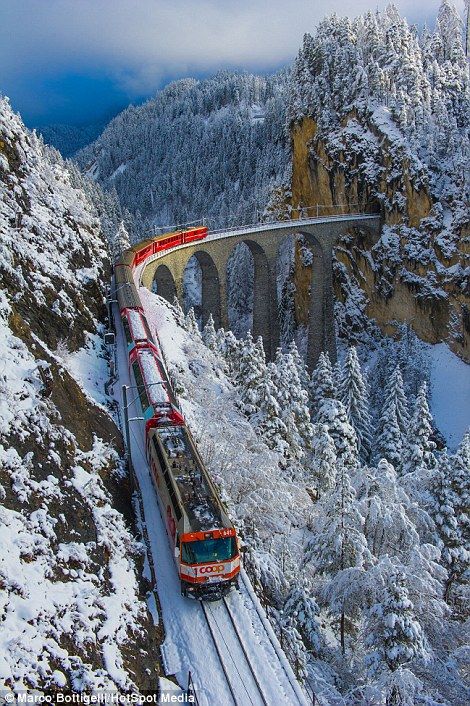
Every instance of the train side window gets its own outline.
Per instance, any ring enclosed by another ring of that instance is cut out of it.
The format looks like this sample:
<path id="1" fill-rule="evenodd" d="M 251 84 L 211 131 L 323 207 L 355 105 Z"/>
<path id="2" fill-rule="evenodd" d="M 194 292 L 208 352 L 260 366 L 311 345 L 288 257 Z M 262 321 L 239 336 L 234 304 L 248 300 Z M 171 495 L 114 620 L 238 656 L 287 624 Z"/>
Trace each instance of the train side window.
<path id="1" fill-rule="evenodd" d="M 127 343 L 131 343 L 132 341 L 132 337 L 131 335 L 128 321 L 126 317 L 122 317 L 122 323 Z"/>
<path id="2" fill-rule="evenodd" d="M 150 404 L 145 387 L 143 378 L 141 372 L 140 367 L 136 361 L 132 365 L 132 367 L 136 383 L 141 404 L 144 411 L 150 406 Z"/>

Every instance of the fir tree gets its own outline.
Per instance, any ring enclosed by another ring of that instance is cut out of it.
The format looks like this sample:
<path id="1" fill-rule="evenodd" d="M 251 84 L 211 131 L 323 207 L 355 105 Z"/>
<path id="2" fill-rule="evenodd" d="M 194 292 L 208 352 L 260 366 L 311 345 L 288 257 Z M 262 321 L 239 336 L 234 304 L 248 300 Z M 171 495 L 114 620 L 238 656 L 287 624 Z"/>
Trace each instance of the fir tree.
<path id="1" fill-rule="evenodd" d="M 250 331 L 248 334 L 241 347 L 239 369 L 237 377 L 239 388 L 241 401 L 240 406 L 243 412 L 251 419 L 258 411 L 260 399 L 260 388 L 266 376 L 266 366 L 263 348 L 259 344 L 259 340 L 254 344 Z"/>
<path id="2" fill-rule="evenodd" d="M 400 468 L 403 461 L 403 436 L 398 423 L 395 407 L 386 405 L 382 411 L 379 421 L 378 429 L 379 433 L 375 447 L 375 460 L 384 459 L 391 463 L 396 469 Z"/>
<path id="3" fill-rule="evenodd" d="M 325 398 L 319 408 L 317 417 L 318 423 L 325 426 L 329 434 L 334 441 L 338 462 L 350 469 L 356 468 L 358 463 L 358 458 L 357 437 L 355 431 L 348 420 L 345 408 L 341 401 L 331 398 Z"/>
<path id="4" fill-rule="evenodd" d="M 328 494 L 320 503 L 313 527 L 313 536 L 306 548 L 306 560 L 312 562 L 317 573 L 329 577 L 329 582 L 324 592 L 328 599 L 330 612 L 340 615 L 340 639 L 342 652 L 345 653 L 346 615 L 356 613 L 358 606 L 358 598 L 361 588 L 356 586 L 356 580 L 362 573 L 366 562 L 371 558 L 363 531 L 363 520 L 357 505 L 355 492 L 345 468 L 341 463 L 337 470 L 337 484 L 335 490 Z"/>
<path id="5" fill-rule="evenodd" d="M 287 439 L 290 449 L 290 457 L 298 459 L 302 458 L 306 449 L 310 448 L 312 442 L 313 432 L 308 405 L 308 395 L 302 388 L 294 360 L 290 354 L 285 354 L 279 349 L 276 354 L 275 365 L 273 372 L 273 380 L 277 393 L 277 397 L 281 410 L 282 419 L 287 428 Z"/>
<path id="6" fill-rule="evenodd" d="M 335 444 L 329 433 L 326 425 L 316 425 L 314 433 L 312 468 L 314 483 L 319 495 L 331 490 L 336 486 L 336 468 L 337 460 Z"/>
<path id="7" fill-rule="evenodd" d="M 367 462 L 369 458 L 371 449 L 371 418 L 369 413 L 368 390 L 366 383 L 361 371 L 356 349 L 355 347 L 350 347 L 348 351 L 340 377 L 338 393 L 338 397 L 342 402 L 345 408 L 349 421 L 356 432 L 360 457 L 363 462 Z"/>
<path id="8" fill-rule="evenodd" d="M 318 653 L 321 648 L 321 644 L 319 618 L 320 610 L 315 600 L 311 594 L 311 588 L 305 580 L 300 579 L 292 581 L 290 587 L 283 609 L 283 617 L 289 619 L 293 619 L 298 630 L 302 638 L 309 649 Z"/>
<path id="9" fill-rule="evenodd" d="M 439 458 L 439 464 L 432 481 L 431 490 L 433 503 L 431 513 L 437 528 L 441 550 L 441 561 L 447 571 L 448 577 L 446 582 L 445 597 L 448 602 L 453 583 L 459 581 L 468 567 L 470 556 L 470 547 L 468 541 L 464 538 L 465 527 L 459 523 L 461 496 L 454 490 L 455 486 L 451 459 L 444 453 Z"/>
<path id="10" fill-rule="evenodd" d="M 273 377 L 275 373 L 275 367 L 273 363 L 269 363 L 266 368 L 265 374 L 258 387 L 257 392 L 257 397 L 258 411 L 253 415 L 252 422 L 261 433 L 268 446 L 287 458 L 289 451 L 289 446 L 287 442 L 288 432 L 287 428 L 282 419 L 282 414 L 280 406 L 276 398 L 277 391 L 274 384 Z"/>
<path id="11" fill-rule="evenodd" d="M 227 339 L 225 329 L 222 327 L 217 330 L 216 334 L 215 349 L 220 356 L 225 359 L 226 358 L 227 350 L 226 337 Z"/>
<path id="12" fill-rule="evenodd" d="M 382 590 L 377 597 L 377 601 L 369 611 L 366 623 L 366 632 L 365 645 L 370 651 L 367 658 L 367 664 L 371 673 L 375 675 L 385 669 L 394 672 L 418 657 L 424 657 L 426 653 L 423 633 L 421 627 L 414 614 L 413 604 L 410 600 L 404 574 L 397 570 L 390 570 Z M 390 695 L 387 703 L 394 704 L 400 703 Z"/>
<path id="13" fill-rule="evenodd" d="M 303 387 L 296 362 L 292 355 L 289 352 L 284 358 L 284 365 L 281 373 L 285 378 L 289 391 L 288 411 L 293 415 L 296 427 L 301 438 L 303 448 L 307 449 L 311 447 L 313 435 L 313 428 L 311 422 L 308 404 L 308 394 Z"/>
<path id="14" fill-rule="evenodd" d="M 210 350 L 215 351 L 217 342 L 215 329 L 212 314 L 210 314 L 202 333 L 202 338 L 204 343 Z"/>
<path id="15" fill-rule="evenodd" d="M 337 398 L 337 390 L 334 382 L 333 371 L 329 357 L 327 352 L 321 352 L 317 365 L 311 375 L 310 388 L 310 394 L 312 414 L 313 421 L 317 421 L 317 416 L 319 408 L 324 399 Z"/>
<path id="16" fill-rule="evenodd" d="M 186 327 L 185 317 L 183 310 L 177 297 L 175 296 L 172 303 L 173 309 L 177 323 L 184 328 Z"/>
<path id="17" fill-rule="evenodd" d="M 428 471 L 433 470 L 436 466 L 436 459 L 434 452 L 436 445 L 432 438 L 433 434 L 432 419 L 427 400 L 427 384 L 423 383 L 419 391 L 409 429 L 405 453 L 405 464 L 404 468 L 405 472 Z"/>
<path id="18" fill-rule="evenodd" d="M 298 350 L 295 340 L 292 340 L 288 347 L 287 352 L 291 355 L 296 367 L 298 373 L 301 386 L 303 390 L 308 391 L 309 387 L 309 378 L 307 370 L 305 363 Z"/>
<path id="19" fill-rule="evenodd" d="M 196 338 L 200 339 L 201 335 L 197 321 L 195 315 L 193 307 L 191 307 L 187 313 L 185 319 L 185 327 L 188 332 L 189 333 Z"/>
<path id="20" fill-rule="evenodd" d="M 470 475 L 469 471 L 470 467 L 470 429 L 465 434 L 454 456 L 451 457 L 452 478 L 451 482 L 455 500 L 455 508 L 457 519 L 468 542 L 470 535 Z"/>
<path id="21" fill-rule="evenodd" d="M 225 359 L 228 367 L 229 373 L 234 380 L 236 380 L 240 370 L 241 354 L 241 350 L 243 345 L 243 341 L 238 341 L 232 331 L 225 331 L 224 352 Z"/>
<path id="22" fill-rule="evenodd" d="M 124 251 L 131 247 L 130 239 L 129 234 L 125 226 L 124 221 L 121 221 L 112 243 L 112 251 L 113 259 L 115 260 L 121 256 Z"/>
<path id="23" fill-rule="evenodd" d="M 397 365 L 385 386 L 383 404 L 377 427 L 377 435 L 374 455 L 376 459 L 384 458 L 394 465 L 397 470 L 401 467 L 403 460 L 403 450 L 405 445 L 409 427 L 409 417 L 406 397 L 404 391 L 400 367 Z"/>

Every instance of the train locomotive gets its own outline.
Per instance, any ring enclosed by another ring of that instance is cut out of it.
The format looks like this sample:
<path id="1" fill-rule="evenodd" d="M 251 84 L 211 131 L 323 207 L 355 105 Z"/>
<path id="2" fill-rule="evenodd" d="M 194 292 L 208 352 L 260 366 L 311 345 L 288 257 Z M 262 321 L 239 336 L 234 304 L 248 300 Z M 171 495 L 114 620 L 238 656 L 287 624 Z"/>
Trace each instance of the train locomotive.
<path id="1" fill-rule="evenodd" d="M 150 471 L 179 575 L 182 595 L 202 600 L 218 600 L 236 586 L 240 569 L 240 556 L 237 535 L 200 456 L 193 438 L 186 424 L 167 373 L 156 330 L 154 336 L 150 331 L 133 277 L 134 269 L 154 254 L 173 247 L 207 237 L 207 228 L 199 227 L 166 234 L 130 248 L 115 262 L 116 296 L 127 346 L 131 381 L 137 390 L 137 400 L 140 405 L 145 423 L 145 448 Z"/>

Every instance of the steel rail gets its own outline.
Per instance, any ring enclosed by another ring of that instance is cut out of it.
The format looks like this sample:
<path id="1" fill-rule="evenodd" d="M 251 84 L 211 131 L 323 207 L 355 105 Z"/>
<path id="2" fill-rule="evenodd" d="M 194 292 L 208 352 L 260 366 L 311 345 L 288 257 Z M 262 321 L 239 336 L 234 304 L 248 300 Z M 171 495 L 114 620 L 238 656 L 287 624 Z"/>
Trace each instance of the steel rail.
<path id="1" fill-rule="evenodd" d="M 205 604 L 201 601 L 200 605 L 213 641 L 223 672 L 235 706 L 239 706 L 233 687 L 228 675 L 227 669 L 222 656 L 215 634 L 213 627 L 209 619 L 207 609 Z"/>
<path id="2" fill-rule="evenodd" d="M 238 628 L 236 624 L 232 613 L 230 609 L 226 598 L 224 596 L 223 602 L 236 635 L 243 652 L 246 662 L 248 665 L 258 689 L 260 695 L 264 705 L 269 706 L 269 702 L 265 698 L 263 691 L 258 678 L 252 664 L 250 660 L 243 641 L 242 637 Z"/>

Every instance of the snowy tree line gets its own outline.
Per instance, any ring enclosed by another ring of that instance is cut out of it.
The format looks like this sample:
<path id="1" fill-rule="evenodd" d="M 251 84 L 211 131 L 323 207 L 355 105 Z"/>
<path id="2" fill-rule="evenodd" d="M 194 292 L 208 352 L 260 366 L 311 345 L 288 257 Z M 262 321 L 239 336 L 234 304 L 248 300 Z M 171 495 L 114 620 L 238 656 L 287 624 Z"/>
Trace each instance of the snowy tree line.
<path id="1" fill-rule="evenodd" d="M 333 366 L 325 353 L 310 377 L 293 343 L 267 364 L 261 339 L 236 339 L 230 331 L 215 330 L 211 317 L 201 333 L 192 310 L 185 316 L 179 308 L 178 317 L 192 337 L 205 343 L 235 386 L 238 406 L 267 446 L 275 452 L 286 479 L 305 486 L 313 502 L 310 518 L 295 541 L 286 536 L 269 547 L 257 532 L 257 518 L 241 527 L 248 547 L 247 560 L 269 603 L 271 616 L 300 677 L 308 678 L 328 703 L 339 703 L 336 688 L 340 683 L 345 703 L 461 703 L 466 690 L 459 672 L 464 658 L 466 602 L 468 598 L 470 432 L 466 434 L 455 454 L 446 451 L 435 428 L 428 406 L 426 375 L 406 355 L 417 344 L 409 330 L 402 330 L 402 341 L 377 361 L 371 377 L 372 391 L 354 346 L 347 350 L 340 365 Z"/>

